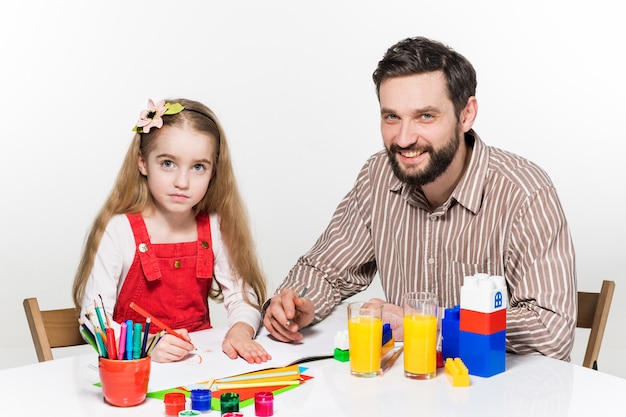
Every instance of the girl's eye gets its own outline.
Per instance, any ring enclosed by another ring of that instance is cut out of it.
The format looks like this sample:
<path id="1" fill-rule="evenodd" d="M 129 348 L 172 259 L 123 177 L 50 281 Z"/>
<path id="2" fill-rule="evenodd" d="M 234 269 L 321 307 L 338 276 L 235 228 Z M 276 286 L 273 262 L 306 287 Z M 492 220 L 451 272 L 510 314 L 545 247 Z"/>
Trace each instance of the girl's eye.
<path id="1" fill-rule="evenodd" d="M 171 160 L 163 160 L 161 163 L 162 166 L 166 168 L 171 168 L 175 165 L 174 164 Z"/>
<path id="2" fill-rule="evenodd" d="M 194 170 L 200 172 L 202 172 L 206 170 L 206 166 L 203 164 L 195 164 L 193 167 Z"/>

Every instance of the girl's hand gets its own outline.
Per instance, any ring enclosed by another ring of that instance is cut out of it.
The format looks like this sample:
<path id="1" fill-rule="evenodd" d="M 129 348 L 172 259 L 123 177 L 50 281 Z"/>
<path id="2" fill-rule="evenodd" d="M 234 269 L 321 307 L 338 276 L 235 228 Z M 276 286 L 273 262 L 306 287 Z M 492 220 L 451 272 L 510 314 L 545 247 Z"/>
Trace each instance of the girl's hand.
<path id="1" fill-rule="evenodd" d="M 194 346 L 190 341 L 190 337 L 186 329 L 176 329 L 175 331 L 181 335 L 185 340 L 179 338 L 170 334 L 165 333 L 153 349 L 151 353 L 152 360 L 156 362 L 172 362 L 179 361 L 185 358 L 190 352 L 194 350 Z"/>
<path id="2" fill-rule="evenodd" d="M 240 356 L 249 363 L 262 363 L 272 359 L 272 358 L 259 343 L 253 340 L 254 333 L 254 329 L 246 323 L 241 322 L 237 322 L 229 330 L 224 339 L 222 346 L 223 351 L 229 358 L 234 359 Z"/>

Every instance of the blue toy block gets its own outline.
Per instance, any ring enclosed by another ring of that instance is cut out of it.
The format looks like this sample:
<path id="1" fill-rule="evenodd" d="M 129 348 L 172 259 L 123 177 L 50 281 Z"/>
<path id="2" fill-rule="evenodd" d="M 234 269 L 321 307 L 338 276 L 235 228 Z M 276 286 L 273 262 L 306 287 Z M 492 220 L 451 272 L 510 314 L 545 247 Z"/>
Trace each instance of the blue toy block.
<path id="1" fill-rule="evenodd" d="M 460 352 L 459 356 L 468 369 L 470 375 L 485 377 L 489 377 L 505 371 L 506 365 L 506 330 L 488 335 L 484 335 L 468 332 L 460 331 L 459 348 Z"/>
<path id="2" fill-rule="evenodd" d="M 442 353 L 443 359 L 459 357 L 459 347 L 460 315 L 460 306 L 456 305 L 455 307 L 446 309 L 444 311 L 444 316 L 442 320 Z"/>

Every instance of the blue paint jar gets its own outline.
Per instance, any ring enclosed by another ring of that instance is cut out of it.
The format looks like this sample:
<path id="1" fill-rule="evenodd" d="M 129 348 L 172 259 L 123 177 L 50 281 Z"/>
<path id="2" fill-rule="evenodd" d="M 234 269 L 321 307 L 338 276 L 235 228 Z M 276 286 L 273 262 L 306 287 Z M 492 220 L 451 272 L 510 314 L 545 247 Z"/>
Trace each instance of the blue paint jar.
<path id="1" fill-rule="evenodd" d="M 211 407 L 211 400 L 212 396 L 211 394 L 211 390 L 207 389 L 193 389 L 190 396 L 191 400 L 191 409 L 199 411 L 210 411 Z"/>

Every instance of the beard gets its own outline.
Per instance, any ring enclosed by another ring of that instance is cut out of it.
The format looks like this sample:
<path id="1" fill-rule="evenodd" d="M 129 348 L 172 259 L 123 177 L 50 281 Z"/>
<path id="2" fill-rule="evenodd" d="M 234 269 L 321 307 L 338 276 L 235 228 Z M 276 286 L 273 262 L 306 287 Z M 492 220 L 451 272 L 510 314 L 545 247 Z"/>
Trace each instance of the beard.
<path id="1" fill-rule="evenodd" d="M 446 142 L 442 148 L 435 150 L 431 145 L 421 146 L 414 144 L 406 148 L 402 148 L 395 144 L 393 144 L 387 149 L 387 153 L 393 172 L 398 179 L 407 184 L 417 186 L 422 186 L 430 183 L 434 181 L 447 170 L 454 158 L 459 148 L 461 139 L 459 135 L 454 135 Z M 403 150 L 415 150 L 429 153 L 430 157 L 430 162 L 422 171 L 409 172 L 402 168 L 396 158 L 396 154 Z"/>

